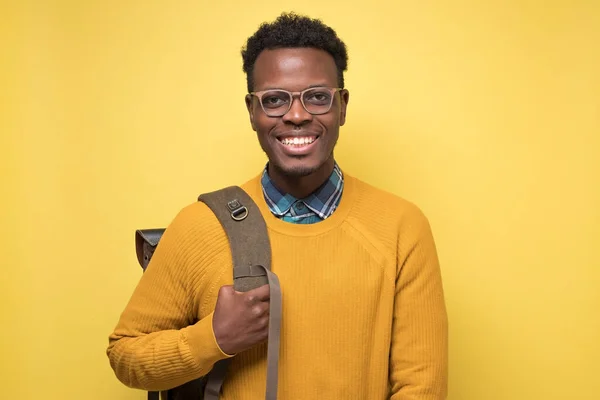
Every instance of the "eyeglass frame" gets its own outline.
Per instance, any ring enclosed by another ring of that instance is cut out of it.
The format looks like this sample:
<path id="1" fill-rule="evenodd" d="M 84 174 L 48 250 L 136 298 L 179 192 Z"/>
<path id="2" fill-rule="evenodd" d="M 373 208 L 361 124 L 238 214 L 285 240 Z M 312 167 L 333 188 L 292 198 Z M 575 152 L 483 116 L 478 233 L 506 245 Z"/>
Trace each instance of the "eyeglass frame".
<path id="1" fill-rule="evenodd" d="M 299 97 L 301 104 L 305 111 L 312 115 L 324 115 L 330 111 L 333 104 L 333 101 L 336 93 L 345 89 L 338 87 L 333 88 L 325 86 L 316 86 L 314 87 L 310 87 L 298 92 L 294 92 L 283 89 L 269 89 L 261 91 L 257 91 L 249 92 L 248 95 L 255 96 L 258 100 L 262 110 L 269 117 L 274 118 L 278 118 L 283 116 L 287 114 L 290 110 L 293 104 L 295 97 Z M 269 115 L 265 109 L 263 105 L 262 98 L 265 93 L 276 91 L 284 92 L 290 95 L 291 100 L 286 111 L 279 115 Z M 303 97 L 304 93 L 311 90 L 315 90 L 316 89 L 324 89 L 328 90 L 331 94 L 331 100 L 329 105 L 326 111 L 318 113 L 314 113 L 309 111 L 305 105 Z"/>

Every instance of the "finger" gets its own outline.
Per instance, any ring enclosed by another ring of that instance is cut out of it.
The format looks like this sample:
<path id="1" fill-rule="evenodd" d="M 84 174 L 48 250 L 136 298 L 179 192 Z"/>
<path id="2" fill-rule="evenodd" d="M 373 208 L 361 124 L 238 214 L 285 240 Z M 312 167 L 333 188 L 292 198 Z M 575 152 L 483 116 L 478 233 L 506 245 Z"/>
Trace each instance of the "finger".
<path id="1" fill-rule="evenodd" d="M 269 304 L 264 302 L 263 302 L 256 304 L 252 307 L 251 312 L 254 317 L 260 317 L 266 315 L 268 316 L 269 312 Z"/>
<path id="2" fill-rule="evenodd" d="M 268 285 L 255 289 L 249 291 L 242 294 L 243 300 L 248 306 L 252 306 L 256 304 L 263 304 L 269 300 L 269 294 Z"/>
<path id="3" fill-rule="evenodd" d="M 267 284 L 264 285 L 259 287 L 248 292 L 247 291 L 248 294 L 253 296 L 259 301 L 268 301 L 270 298 L 270 286 Z"/>

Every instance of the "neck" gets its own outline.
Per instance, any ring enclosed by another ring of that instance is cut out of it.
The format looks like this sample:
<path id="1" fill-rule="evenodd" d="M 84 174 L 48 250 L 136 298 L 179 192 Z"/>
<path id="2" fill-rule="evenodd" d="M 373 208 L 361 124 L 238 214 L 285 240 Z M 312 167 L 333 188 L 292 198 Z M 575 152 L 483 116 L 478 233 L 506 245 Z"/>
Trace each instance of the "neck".
<path id="1" fill-rule="evenodd" d="M 268 170 L 269 176 L 277 188 L 283 192 L 290 194 L 296 198 L 300 199 L 306 197 L 312 193 L 324 183 L 328 179 L 332 172 L 334 167 L 334 161 L 333 156 L 331 158 L 315 171 L 306 176 L 295 176 L 287 174 L 280 170 L 269 165 Z"/>

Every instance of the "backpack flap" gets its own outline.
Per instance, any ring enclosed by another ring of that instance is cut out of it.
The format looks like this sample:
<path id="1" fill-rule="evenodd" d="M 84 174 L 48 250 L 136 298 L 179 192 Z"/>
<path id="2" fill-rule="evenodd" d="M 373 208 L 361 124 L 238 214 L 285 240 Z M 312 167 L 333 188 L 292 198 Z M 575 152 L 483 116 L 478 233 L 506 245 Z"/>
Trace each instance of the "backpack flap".
<path id="1" fill-rule="evenodd" d="M 157 228 L 155 229 L 142 229 L 136 230 L 135 235 L 136 254 L 139 263 L 143 270 L 145 271 L 156 248 L 166 228 Z"/>

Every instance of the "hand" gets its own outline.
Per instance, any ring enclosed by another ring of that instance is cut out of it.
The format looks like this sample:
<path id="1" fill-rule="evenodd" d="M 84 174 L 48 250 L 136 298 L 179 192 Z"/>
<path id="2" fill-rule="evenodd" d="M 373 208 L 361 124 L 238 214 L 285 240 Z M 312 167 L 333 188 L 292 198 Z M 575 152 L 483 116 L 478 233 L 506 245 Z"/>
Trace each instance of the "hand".
<path id="1" fill-rule="evenodd" d="M 230 355 L 234 355 L 266 340 L 268 336 L 269 314 L 269 284 L 246 292 L 237 292 L 229 285 L 220 288 L 213 317 L 213 330 L 218 344 L 222 351 Z"/>

